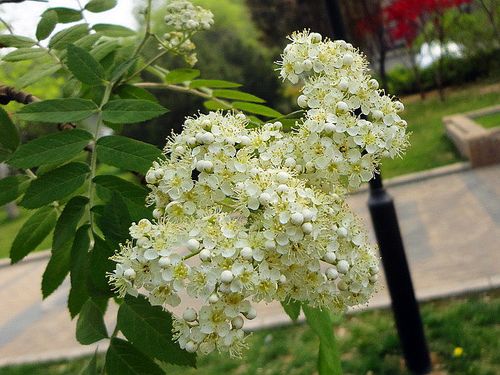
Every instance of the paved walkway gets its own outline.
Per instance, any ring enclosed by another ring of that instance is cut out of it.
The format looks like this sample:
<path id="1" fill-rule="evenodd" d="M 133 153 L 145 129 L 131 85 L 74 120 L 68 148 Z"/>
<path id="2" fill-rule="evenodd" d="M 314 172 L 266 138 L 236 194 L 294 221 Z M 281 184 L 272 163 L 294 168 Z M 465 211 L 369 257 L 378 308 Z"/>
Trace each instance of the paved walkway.
<path id="1" fill-rule="evenodd" d="M 469 291 L 500 287 L 500 165 L 480 169 L 466 170 L 427 179 L 418 179 L 408 183 L 390 186 L 389 191 L 395 198 L 401 228 L 417 294 L 420 300 Z M 16 266 L 0 267 L 0 362 L 0 366 L 11 363 L 62 358 L 74 355 L 80 355 L 92 352 L 96 346 L 81 347 L 74 338 L 75 321 L 70 320 L 66 307 L 68 281 L 45 301 L 41 302 L 40 281 L 47 259 L 38 254 Z M 286 323 L 288 319 L 282 312 L 279 304 L 259 305 L 257 319 L 252 322 L 251 329 Z M 352 206 L 369 224 L 366 206 L 367 196 L 366 192 L 354 195 L 350 200 Z M 383 283 L 368 307 L 388 306 L 389 301 L 386 289 Z M 116 307 L 112 306 L 107 323 L 113 328 Z M 455 167 L 447 167 L 450 172 Z M 104 349 L 104 343 L 99 348 Z"/>

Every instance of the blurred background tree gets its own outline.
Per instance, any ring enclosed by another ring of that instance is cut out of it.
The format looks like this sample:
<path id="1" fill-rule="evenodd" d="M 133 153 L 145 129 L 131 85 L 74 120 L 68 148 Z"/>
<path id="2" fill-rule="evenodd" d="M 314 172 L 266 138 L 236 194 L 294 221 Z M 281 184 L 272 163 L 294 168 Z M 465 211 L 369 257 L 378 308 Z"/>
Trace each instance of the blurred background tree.
<path id="1" fill-rule="evenodd" d="M 269 106 L 280 109 L 286 112 L 290 105 L 280 97 L 281 86 L 273 63 L 277 58 L 277 50 L 266 46 L 261 40 L 262 32 L 256 27 L 251 18 L 249 10 L 244 0 L 196 0 L 192 2 L 211 10 L 215 17 L 215 24 L 210 30 L 199 33 L 193 38 L 199 62 L 193 67 L 202 66 L 201 78 L 208 79 L 219 79 L 231 81 L 242 84 L 242 90 L 258 96 L 266 100 Z M 124 134 L 163 147 L 166 137 L 170 135 L 172 130 L 179 131 L 185 116 L 195 114 L 199 111 L 205 111 L 202 104 L 202 99 L 188 95 L 183 95 L 162 90 L 155 93 L 159 101 L 171 111 L 167 114 L 168 124 L 163 120 L 154 120 L 146 124 L 131 125 L 124 128 Z M 165 6 L 162 1 L 157 6 L 152 16 L 153 29 L 161 34 L 166 28 L 163 18 L 165 13 L 161 8 Z M 165 56 L 157 64 L 173 68 L 186 67 L 186 63 L 182 60 Z M 156 52 L 151 44 L 147 50 L 152 57 Z M 148 75 L 148 79 L 155 78 Z"/>

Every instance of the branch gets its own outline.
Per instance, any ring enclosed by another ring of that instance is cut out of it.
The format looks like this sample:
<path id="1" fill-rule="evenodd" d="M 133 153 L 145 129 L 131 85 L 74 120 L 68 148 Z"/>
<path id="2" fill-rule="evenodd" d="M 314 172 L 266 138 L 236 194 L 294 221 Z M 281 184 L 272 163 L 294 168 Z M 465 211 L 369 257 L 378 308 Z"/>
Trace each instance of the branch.
<path id="1" fill-rule="evenodd" d="M 168 84 L 160 83 L 148 82 L 135 83 L 134 86 L 149 89 L 165 89 L 178 92 L 182 92 L 190 94 L 215 101 L 227 107 L 232 108 L 232 104 L 224 100 L 217 98 L 210 94 L 194 89 L 183 86 Z"/>
<path id="2" fill-rule="evenodd" d="M 33 95 L 16 89 L 10 86 L 0 85 L 0 105 L 7 105 L 9 102 L 14 101 L 23 104 L 29 104 L 35 102 L 40 101 L 40 99 Z"/>

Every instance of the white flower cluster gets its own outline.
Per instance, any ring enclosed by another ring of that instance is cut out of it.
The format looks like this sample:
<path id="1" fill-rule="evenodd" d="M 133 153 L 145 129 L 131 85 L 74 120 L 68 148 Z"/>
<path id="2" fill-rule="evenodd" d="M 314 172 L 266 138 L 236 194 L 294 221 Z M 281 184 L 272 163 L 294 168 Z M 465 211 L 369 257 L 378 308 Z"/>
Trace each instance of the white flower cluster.
<path id="1" fill-rule="evenodd" d="M 165 160 L 154 162 L 145 178 L 151 190 L 148 200 L 154 207 L 154 222 L 144 219 L 130 227 L 131 240 L 112 258 L 118 263 L 110 280 L 120 295 L 144 293 L 153 305 L 178 306 L 184 293 L 203 302 L 200 309 L 190 307 L 174 320 L 175 337 L 182 348 L 190 352 L 208 353 L 216 349 L 238 357 L 245 346 L 244 322 L 257 316 L 252 303 L 297 300 L 315 307 L 338 311 L 368 301 L 378 276 L 378 260 L 360 221 L 345 203 L 345 191 L 371 178 L 380 156 L 399 154 L 406 143 L 404 121 L 395 113 L 403 108 L 376 89 L 376 83 L 367 76 L 364 59 L 350 46 L 342 42 L 322 42 L 319 34 L 293 34 L 292 43 L 284 50 L 282 75 L 294 81 L 301 77 L 306 81 L 299 103 L 308 108 L 306 116 L 292 132 L 285 133 L 279 120 L 254 129 L 248 127 L 249 120 L 242 114 L 214 112 L 187 119 L 182 133 L 171 138 L 165 148 Z M 354 114 L 359 107 L 366 118 Z"/>
<path id="2" fill-rule="evenodd" d="M 197 31 L 208 30 L 213 24 L 213 14 L 209 11 L 199 6 L 193 5 L 189 0 L 173 0 L 169 1 L 165 9 L 167 14 L 165 17 L 165 23 L 173 30 L 165 34 L 165 46 L 170 49 L 183 56 L 190 65 L 194 65 L 197 60 L 196 53 L 194 52 L 195 46 L 191 38 Z"/>
<path id="3" fill-rule="evenodd" d="M 331 186 L 340 184 L 349 189 L 356 188 L 362 183 L 370 180 L 377 168 L 381 157 L 394 157 L 400 155 L 408 144 L 406 129 L 407 123 L 397 114 L 404 109 L 403 104 L 384 94 L 376 80 L 370 77 L 365 57 L 350 44 L 342 40 L 335 41 L 327 40 L 323 41 L 321 34 L 305 31 L 293 33 L 289 39 L 293 42 L 286 46 L 282 57 L 280 75 L 292 83 L 303 81 L 304 87 L 296 103 L 306 111 L 304 120 L 299 126 L 298 131 L 304 142 L 301 148 L 305 170 L 309 179 L 321 185 L 326 179 Z"/>

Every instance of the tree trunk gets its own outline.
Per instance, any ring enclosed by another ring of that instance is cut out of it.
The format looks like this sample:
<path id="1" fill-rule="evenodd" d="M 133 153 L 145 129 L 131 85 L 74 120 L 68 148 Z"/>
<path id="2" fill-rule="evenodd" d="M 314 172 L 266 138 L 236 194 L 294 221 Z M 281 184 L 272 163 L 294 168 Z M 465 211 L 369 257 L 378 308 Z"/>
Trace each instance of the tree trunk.
<path id="1" fill-rule="evenodd" d="M 413 45 L 407 45 L 406 49 L 409 57 L 411 67 L 414 74 L 415 80 L 419 93 L 421 100 L 425 100 L 425 92 L 422 85 L 421 78 L 420 69 L 417 63 L 416 58 L 416 52 Z"/>

